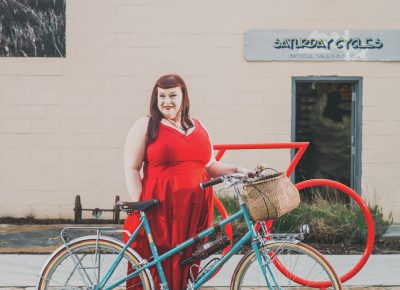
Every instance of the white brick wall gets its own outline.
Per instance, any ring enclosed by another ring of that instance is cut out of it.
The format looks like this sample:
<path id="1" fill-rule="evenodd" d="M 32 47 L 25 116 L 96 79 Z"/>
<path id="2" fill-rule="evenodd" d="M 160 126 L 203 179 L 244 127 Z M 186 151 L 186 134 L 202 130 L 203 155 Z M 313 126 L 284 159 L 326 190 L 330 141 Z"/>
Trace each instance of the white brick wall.
<path id="1" fill-rule="evenodd" d="M 361 62 L 343 63 L 246 62 L 243 57 L 243 33 L 252 28 L 301 29 L 400 29 L 399 1 L 353 1 L 290 0 L 280 1 L 213 1 L 175 0 L 171 1 L 117 0 L 67 0 L 67 57 L 61 59 L 47 58 L 0 58 L 0 215 L 47 217 L 72 217 L 74 196 L 80 194 L 85 207 L 100 207 L 111 208 L 116 194 L 127 200 L 122 168 L 122 149 L 126 133 L 136 118 L 147 113 L 150 93 L 156 79 L 163 74 L 173 72 L 181 74 L 188 84 L 193 114 L 206 124 L 215 143 L 244 143 L 289 142 L 291 132 L 291 76 L 363 76 L 362 177 L 363 197 L 382 206 L 386 214 L 392 212 L 396 221 L 400 221 L 400 183 L 397 175 L 400 170 L 400 119 L 399 114 L 400 68 L 398 63 Z M 289 150 L 270 153 L 264 152 L 230 153 L 225 160 L 252 167 L 262 158 L 275 167 L 284 169 L 289 161 Z"/>

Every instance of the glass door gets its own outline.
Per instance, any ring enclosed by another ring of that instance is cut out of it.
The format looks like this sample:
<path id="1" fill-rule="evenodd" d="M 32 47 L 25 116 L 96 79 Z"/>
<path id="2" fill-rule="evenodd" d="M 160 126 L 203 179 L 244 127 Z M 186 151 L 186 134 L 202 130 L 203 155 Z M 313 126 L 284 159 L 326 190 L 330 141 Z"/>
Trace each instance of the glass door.
<path id="1" fill-rule="evenodd" d="M 336 180 L 358 190 L 360 185 L 360 168 L 361 148 L 360 144 L 361 114 L 361 96 L 356 95 L 360 87 L 359 81 L 353 79 L 339 78 L 294 78 L 293 85 L 293 138 L 296 142 L 307 141 L 311 144 L 296 169 L 295 176 L 296 182 L 314 178 L 324 178 Z"/>

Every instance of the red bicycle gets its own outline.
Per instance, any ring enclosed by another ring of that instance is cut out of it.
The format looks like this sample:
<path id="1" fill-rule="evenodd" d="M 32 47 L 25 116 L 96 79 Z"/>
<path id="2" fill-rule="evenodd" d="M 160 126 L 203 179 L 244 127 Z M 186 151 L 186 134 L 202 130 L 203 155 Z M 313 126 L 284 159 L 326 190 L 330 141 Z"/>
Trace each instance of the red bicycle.
<path id="1" fill-rule="evenodd" d="M 359 195 L 351 188 L 337 181 L 326 179 L 311 179 L 297 183 L 296 186 L 299 191 L 316 187 L 324 187 L 332 190 L 339 191 L 345 194 L 360 207 L 366 223 L 368 232 L 367 236 L 367 240 L 364 251 L 361 257 L 358 261 L 348 272 L 340 274 L 340 279 L 342 283 L 348 280 L 360 271 L 367 261 L 372 251 L 375 238 L 375 232 L 373 219 L 368 207 Z M 291 143 L 257 144 L 234 144 L 214 145 L 214 150 L 217 150 L 216 159 L 220 160 L 226 151 L 233 150 L 275 149 L 293 149 L 297 150 L 286 171 L 286 174 L 289 178 L 305 152 L 309 144 L 308 142 L 293 142 Z M 215 204 L 218 210 L 220 211 L 222 218 L 226 218 L 228 215 L 221 201 L 214 197 Z M 270 232 L 272 227 L 272 219 L 264 222 L 260 222 L 256 224 L 257 230 L 262 226 L 264 230 Z M 320 282 L 311 281 L 316 283 L 312 284 L 317 288 L 321 288 L 325 287 L 329 281 L 318 281 Z M 227 234 L 232 241 L 232 224 L 227 224 L 226 229 Z M 302 281 L 297 281 L 297 277 L 293 275 L 292 280 L 298 283 Z M 280 269 L 282 273 L 287 272 L 286 268 L 282 267 Z M 230 246 L 224 249 L 223 254 L 230 250 Z"/>

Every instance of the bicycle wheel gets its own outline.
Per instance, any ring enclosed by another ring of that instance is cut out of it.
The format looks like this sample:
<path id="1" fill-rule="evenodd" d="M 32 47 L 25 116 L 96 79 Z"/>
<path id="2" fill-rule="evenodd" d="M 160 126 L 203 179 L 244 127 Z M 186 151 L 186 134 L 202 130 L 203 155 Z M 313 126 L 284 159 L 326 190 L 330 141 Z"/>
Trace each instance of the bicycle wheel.
<path id="1" fill-rule="evenodd" d="M 69 250 L 65 247 L 60 248 L 50 259 L 44 268 L 40 276 L 37 289 L 43 290 L 46 289 L 95 289 L 122 250 L 122 246 L 116 242 L 106 239 L 89 238 L 70 243 Z M 104 288 L 127 276 L 128 265 L 129 263 L 134 266 L 139 264 L 141 259 L 131 251 L 125 251 L 121 260 L 114 272 L 109 279 Z M 148 271 L 142 271 L 135 280 L 136 285 L 127 287 L 124 282 L 115 289 L 128 289 L 133 287 L 140 286 L 144 289 L 153 289 L 153 281 L 151 275 Z"/>
<path id="2" fill-rule="evenodd" d="M 340 280 L 332 267 L 322 255 L 310 246 L 301 243 L 275 242 L 259 248 L 264 260 L 265 269 L 272 289 L 280 289 L 285 286 L 285 289 L 314 288 L 326 288 L 340 290 L 341 288 Z M 240 289 L 243 287 L 268 287 L 254 251 L 249 251 L 241 260 L 236 268 L 231 281 L 231 289 Z M 322 286 L 319 281 L 326 281 L 330 281 Z M 294 282 L 295 279 L 298 283 Z"/>

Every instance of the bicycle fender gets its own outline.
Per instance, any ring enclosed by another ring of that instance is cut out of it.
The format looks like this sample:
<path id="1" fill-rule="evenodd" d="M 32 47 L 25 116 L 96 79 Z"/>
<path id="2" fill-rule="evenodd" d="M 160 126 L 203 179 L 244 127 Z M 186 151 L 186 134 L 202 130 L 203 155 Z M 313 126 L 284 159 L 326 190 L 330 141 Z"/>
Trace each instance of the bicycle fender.
<path id="1" fill-rule="evenodd" d="M 47 266 L 53 258 L 57 255 L 62 251 L 68 247 L 70 247 L 78 243 L 88 240 L 104 240 L 111 243 L 121 247 L 122 249 L 125 245 L 125 244 L 117 239 L 105 236 L 100 237 L 100 238 L 96 235 L 87 235 L 89 236 L 85 236 L 74 239 L 70 241 L 65 245 L 60 246 L 60 247 L 53 252 L 46 261 L 41 270 L 36 284 L 36 288 L 37 290 L 42 276 Z M 128 246 L 127 251 L 135 257 L 139 262 L 141 264 L 144 260 L 136 251 L 129 247 Z M 151 286 L 151 289 L 155 289 L 154 287 L 154 283 L 153 278 L 148 268 L 145 271 L 149 278 Z"/>

